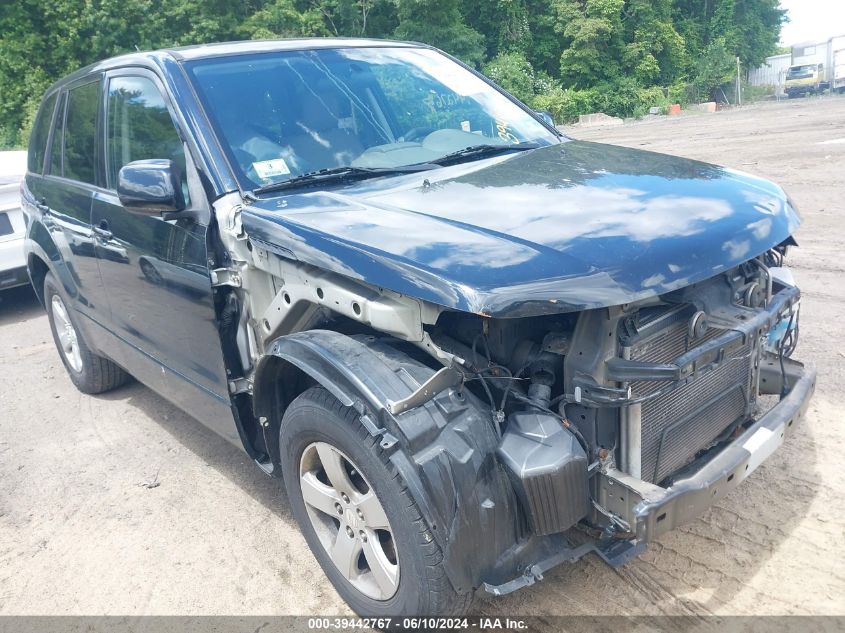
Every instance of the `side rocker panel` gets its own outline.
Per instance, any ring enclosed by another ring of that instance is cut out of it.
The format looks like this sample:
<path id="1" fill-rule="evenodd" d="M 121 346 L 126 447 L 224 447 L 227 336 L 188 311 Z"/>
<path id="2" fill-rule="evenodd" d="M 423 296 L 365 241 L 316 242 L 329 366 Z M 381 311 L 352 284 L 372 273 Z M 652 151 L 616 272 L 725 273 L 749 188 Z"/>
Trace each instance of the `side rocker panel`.
<path id="1" fill-rule="evenodd" d="M 388 412 L 387 401 L 405 398 L 433 374 L 434 370 L 372 336 L 351 337 L 332 331 L 310 330 L 275 339 L 257 369 L 254 393 L 255 416 L 265 418 L 272 412 L 276 389 L 273 372 L 261 372 L 270 357 L 281 358 L 311 377 L 326 388 L 346 406 L 351 406 L 361 414 L 363 423 L 373 435 L 379 436 L 382 447 L 391 452 L 391 460 L 403 477 L 427 522 L 432 539 L 436 540 L 444 553 L 448 577 L 458 592 L 473 591 L 498 568 L 497 561 L 520 538 L 519 510 L 507 477 L 495 458 L 498 439 L 491 426 L 486 408 L 471 393 L 447 390 L 423 406 L 395 416 Z"/>

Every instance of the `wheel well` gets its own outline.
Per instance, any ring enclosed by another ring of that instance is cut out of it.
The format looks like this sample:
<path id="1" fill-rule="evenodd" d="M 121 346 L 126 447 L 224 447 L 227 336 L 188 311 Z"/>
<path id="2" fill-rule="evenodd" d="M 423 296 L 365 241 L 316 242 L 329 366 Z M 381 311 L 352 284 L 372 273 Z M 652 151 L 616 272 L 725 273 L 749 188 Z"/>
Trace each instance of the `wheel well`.
<path id="1" fill-rule="evenodd" d="M 269 459 L 273 465 L 278 465 L 280 456 L 278 444 L 280 424 L 287 407 L 297 396 L 318 383 L 312 376 L 285 359 L 268 354 L 260 360 L 254 376 L 252 401 L 235 402 L 238 412 L 241 438 L 249 455 L 260 462 Z M 339 314 L 332 313 L 323 309 L 315 313 L 305 330 L 323 327 L 347 336 L 360 335 L 376 336 L 378 332 L 369 326 Z M 226 357 L 228 367 L 234 357 L 233 352 Z M 262 423 L 261 418 L 265 418 L 267 423 Z"/>
<path id="2" fill-rule="evenodd" d="M 279 464 L 280 452 L 278 443 L 281 420 L 289 404 L 299 395 L 317 383 L 312 377 L 288 361 L 275 356 L 267 356 L 263 360 L 255 379 L 253 401 L 253 414 L 250 420 L 244 420 L 247 437 L 251 439 L 256 452 L 263 453 L 268 456 L 274 465 Z M 261 417 L 266 420 L 262 427 Z"/>
<path id="3" fill-rule="evenodd" d="M 268 353 L 259 361 L 253 377 L 251 407 L 239 407 L 241 435 L 248 453 L 260 461 L 268 460 L 274 465 L 279 464 L 280 454 L 278 443 L 281 421 L 287 408 L 293 400 L 309 388 L 321 384 L 335 394 L 340 387 L 333 382 L 343 377 L 335 374 L 338 368 L 318 364 L 310 370 L 303 369 L 279 355 Z M 331 347 L 341 347 L 332 350 L 357 366 L 359 350 L 377 340 L 384 344 L 394 354 L 400 354 L 408 360 L 414 359 L 418 365 L 430 365 L 430 370 L 436 370 L 432 359 L 417 347 L 391 337 L 380 336 L 372 328 L 342 317 L 328 321 L 322 321 L 320 325 L 330 325 L 331 329 L 322 331 L 322 339 L 327 335 L 340 338 L 327 344 Z M 396 360 L 389 361 L 390 354 L 384 349 L 372 350 L 377 356 L 373 360 L 380 360 L 379 368 L 388 361 L 396 365 Z M 289 336 L 294 337 L 306 334 L 308 330 Z M 351 348 L 344 347 L 345 343 L 353 344 Z M 306 350 L 299 348 L 299 352 L 310 353 Z M 426 378 L 418 376 L 420 383 Z M 396 371 L 394 367 L 387 372 Z M 277 342 L 288 338 L 282 337 Z"/>
<path id="4" fill-rule="evenodd" d="M 38 298 L 42 305 L 44 304 L 43 289 L 44 282 L 46 275 L 49 271 L 49 267 L 41 258 L 34 254 L 30 254 L 28 260 L 28 268 L 34 290 Z"/>

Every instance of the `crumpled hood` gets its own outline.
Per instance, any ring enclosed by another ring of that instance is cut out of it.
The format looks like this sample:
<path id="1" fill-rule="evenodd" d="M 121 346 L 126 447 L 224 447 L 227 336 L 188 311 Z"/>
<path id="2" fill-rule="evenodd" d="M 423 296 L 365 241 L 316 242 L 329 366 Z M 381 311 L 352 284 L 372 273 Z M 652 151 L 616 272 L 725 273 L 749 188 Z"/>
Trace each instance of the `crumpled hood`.
<path id="1" fill-rule="evenodd" d="M 371 180 L 326 192 L 288 193 L 253 203 L 242 211 L 242 224 L 252 239 L 278 253 L 374 285 L 456 309 L 502 317 L 535 315 L 617 305 L 670 291 L 710 277 L 762 253 L 791 236 L 800 221 L 781 188 L 768 181 L 701 162 L 603 144 L 571 141 L 558 145 L 400 177 Z"/>

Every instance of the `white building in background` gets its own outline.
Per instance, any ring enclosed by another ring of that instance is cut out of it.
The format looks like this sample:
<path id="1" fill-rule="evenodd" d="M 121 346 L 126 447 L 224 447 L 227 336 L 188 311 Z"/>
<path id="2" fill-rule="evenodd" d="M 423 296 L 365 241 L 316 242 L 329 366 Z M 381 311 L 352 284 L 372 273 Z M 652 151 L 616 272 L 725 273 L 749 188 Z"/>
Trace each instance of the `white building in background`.
<path id="1" fill-rule="evenodd" d="M 762 66 L 748 71 L 747 76 L 749 83 L 756 86 L 774 86 L 778 95 L 783 94 L 786 74 L 790 66 L 809 65 L 824 65 L 826 77 L 832 79 L 836 67 L 842 65 L 842 61 L 845 57 L 845 35 L 818 42 L 806 42 L 793 45 L 790 53 L 782 54 L 768 57 Z"/>
<path id="2" fill-rule="evenodd" d="M 787 71 L 792 64 L 792 57 L 791 53 L 787 53 L 768 57 L 763 65 L 757 68 L 749 70 L 747 77 L 749 83 L 754 86 L 771 86 L 776 87 L 776 94 L 782 94 Z"/>

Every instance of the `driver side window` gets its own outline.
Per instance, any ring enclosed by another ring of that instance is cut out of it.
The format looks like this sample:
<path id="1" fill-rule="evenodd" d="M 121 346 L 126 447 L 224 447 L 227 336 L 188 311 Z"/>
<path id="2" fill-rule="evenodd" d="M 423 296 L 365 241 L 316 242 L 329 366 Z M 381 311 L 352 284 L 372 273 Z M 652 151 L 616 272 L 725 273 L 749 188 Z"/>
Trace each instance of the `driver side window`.
<path id="1" fill-rule="evenodd" d="M 186 202 L 189 203 L 187 182 L 185 173 L 186 165 L 183 145 L 167 108 L 165 100 L 158 87 L 148 78 L 140 76 L 113 77 L 109 83 L 107 129 L 108 165 L 109 182 L 112 188 L 116 187 L 119 170 L 130 162 L 148 159 L 170 159 L 179 170 Z"/>
<path id="2" fill-rule="evenodd" d="M 431 77 L 416 73 L 409 73 L 407 67 L 394 64 L 383 64 L 373 68 L 373 74 L 386 98 L 388 107 L 398 123 L 401 134 L 406 134 L 410 130 L 420 130 L 429 131 L 443 129 L 451 129 L 476 132 L 485 136 L 496 136 L 495 121 L 479 108 L 478 104 Z"/>

